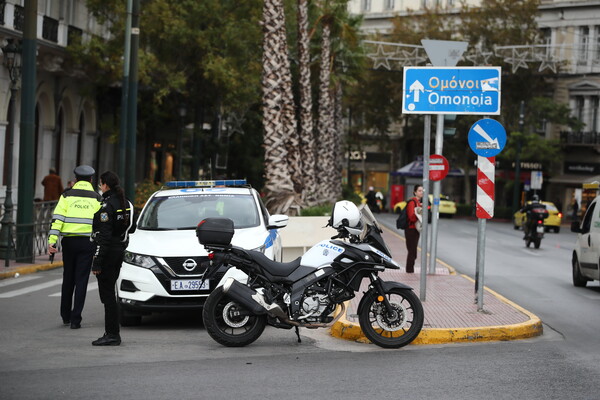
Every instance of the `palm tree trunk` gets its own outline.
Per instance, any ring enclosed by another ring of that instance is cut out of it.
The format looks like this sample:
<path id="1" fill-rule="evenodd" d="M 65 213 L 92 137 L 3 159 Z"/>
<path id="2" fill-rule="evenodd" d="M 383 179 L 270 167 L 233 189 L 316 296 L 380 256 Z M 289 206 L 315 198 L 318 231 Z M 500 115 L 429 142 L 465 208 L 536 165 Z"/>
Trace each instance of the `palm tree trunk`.
<path id="1" fill-rule="evenodd" d="M 317 178 L 318 179 L 317 186 L 318 190 L 317 195 L 320 202 L 331 202 L 332 198 L 331 191 L 333 162 L 333 145 L 332 126 L 333 116 L 331 115 L 332 109 L 332 102 L 330 88 L 330 51 L 331 47 L 330 28 L 327 23 L 323 23 L 322 28 L 321 57 L 321 61 L 319 79 L 319 98 L 318 135 Z"/>
<path id="2" fill-rule="evenodd" d="M 283 22 L 279 30 L 279 55 L 281 58 L 280 63 L 281 67 L 279 72 L 281 77 L 282 91 L 282 107 L 281 111 L 282 115 L 283 133 L 285 140 L 287 151 L 287 163 L 293 186 L 295 192 L 301 195 L 303 188 L 302 165 L 300 153 L 300 138 L 297 130 L 296 115 L 296 109 L 292 89 L 292 84 L 290 64 L 288 53 L 287 38 L 285 22 L 285 17 L 283 1 L 281 1 L 277 4 L 279 17 Z"/>
<path id="3" fill-rule="evenodd" d="M 299 90 L 300 100 L 299 119 L 300 151 L 302 162 L 303 181 L 304 185 L 303 199 L 308 206 L 315 205 L 317 200 L 316 193 L 315 158 L 315 138 L 313 130 L 311 83 L 310 60 L 310 40 L 308 32 L 308 0 L 298 0 L 298 46 L 299 68 Z"/>
<path id="4" fill-rule="evenodd" d="M 334 198 L 337 199 L 341 198 L 342 194 L 342 174 L 343 164 L 341 143 L 343 135 L 343 95 L 342 84 L 338 81 L 335 87 L 334 127 L 334 162 L 335 166 L 333 172 L 333 184 L 332 189 Z"/>
<path id="5" fill-rule="evenodd" d="M 282 55 L 281 35 L 280 30 L 285 28 L 285 20 L 282 11 L 282 0 L 264 0 L 262 25 L 263 29 L 263 73 L 262 77 L 265 162 L 265 204 L 271 212 L 280 213 L 286 213 L 296 202 L 294 190 L 287 163 L 288 155 L 284 124 L 285 120 L 282 115 L 284 94 L 282 71 L 282 61 L 288 54 Z"/>

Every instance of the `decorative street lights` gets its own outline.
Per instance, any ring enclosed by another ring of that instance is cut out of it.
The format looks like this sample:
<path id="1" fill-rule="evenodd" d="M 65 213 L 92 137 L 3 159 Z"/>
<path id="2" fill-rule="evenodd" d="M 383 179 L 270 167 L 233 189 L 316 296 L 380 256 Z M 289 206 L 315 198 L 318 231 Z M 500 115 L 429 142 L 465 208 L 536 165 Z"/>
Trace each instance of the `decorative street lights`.
<path id="1" fill-rule="evenodd" d="M 6 180 L 6 191 L 4 205 L 4 215 L 1 222 L 0 237 L 0 253 L 5 260 L 9 259 L 13 253 L 11 229 L 14 224 L 13 216 L 12 187 L 13 163 L 14 128 L 16 116 L 15 101 L 17 91 L 17 84 L 19 80 L 21 71 L 21 48 L 19 43 L 15 44 L 14 39 L 7 39 L 7 44 L 2 48 L 3 58 L 3 65 L 7 68 L 11 84 L 10 88 L 11 92 L 9 104 L 8 108 L 11 112 L 9 123 L 7 129 L 8 145 L 6 150 L 7 158 L 6 163 L 7 167 L 5 172 Z"/>

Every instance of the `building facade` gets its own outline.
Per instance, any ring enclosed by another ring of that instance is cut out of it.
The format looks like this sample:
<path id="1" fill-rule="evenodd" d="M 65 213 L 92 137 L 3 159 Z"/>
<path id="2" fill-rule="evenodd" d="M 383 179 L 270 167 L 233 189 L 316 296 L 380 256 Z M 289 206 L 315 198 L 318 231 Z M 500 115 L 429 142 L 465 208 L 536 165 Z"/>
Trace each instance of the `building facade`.
<path id="1" fill-rule="evenodd" d="M 54 168 L 61 177 L 64 185 L 74 179 L 73 168 L 80 164 L 90 164 L 98 171 L 115 165 L 113 146 L 98 130 L 98 108 L 94 86 L 82 73 L 66 63 L 67 58 L 66 47 L 74 41 L 86 40 L 92 35 L 107 35 L 105 29 L 97 24 L 86 8 L 84 0 L 38 0 L 37 19 L 37 62 L 36 73 L 34 158 L 31 162 L 35 172 L 34 198 L 43 198 L 42 180 L 50 168 Z M 15 110 L 9 110 L 11 81 L 6 67 L 0 64 L 0 152 L 3 160 L 0 164 L 0 202 L 5 197 L 8 168 L 8 127 L 11 122 L 14 128 L 14 148 L 12 160 L 13 203 L 18 195 L 21 94 L 19 80 L 14 104 Z M 0 43 L 3 48 L 10 41 L 18 45 L 23 37 L 25 7 L 24 0 L 0 0 Z"/>

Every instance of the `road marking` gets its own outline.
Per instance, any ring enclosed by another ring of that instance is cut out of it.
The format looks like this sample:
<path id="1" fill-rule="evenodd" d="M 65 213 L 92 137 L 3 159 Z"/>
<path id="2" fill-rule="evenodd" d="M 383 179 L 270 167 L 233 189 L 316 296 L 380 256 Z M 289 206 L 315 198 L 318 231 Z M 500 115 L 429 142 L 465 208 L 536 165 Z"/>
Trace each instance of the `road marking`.
<path id="1" fill-rule="evenodd" d="M 23 276 L 25 277 L 12 278 L 8 278 L 0 281 L 0 287 L 5 287 L 11 285 L 29 281 L 34 280 L 40 278 L 40 276 Z"/>
<path id="2" fill-rule="evenodd" d="M 89 283 L 87 288 L 87 292 L 93 291 L 98 289 L 98 283 L 97 281 L 95 282 Z M 57 292 L 57 293 L 50 294 L 49 297 L 59 297 L 61 296 L 61 292 Z"/>
<path id="3" fill-rule="evenodd" d="M 0 298 L 9 298 L 29 293 L 40 290 L 60 284 L 62 281 L 62 279 L 57 279 L 51 281 L 35 285 L 29 287 L 0 294 Z"/>

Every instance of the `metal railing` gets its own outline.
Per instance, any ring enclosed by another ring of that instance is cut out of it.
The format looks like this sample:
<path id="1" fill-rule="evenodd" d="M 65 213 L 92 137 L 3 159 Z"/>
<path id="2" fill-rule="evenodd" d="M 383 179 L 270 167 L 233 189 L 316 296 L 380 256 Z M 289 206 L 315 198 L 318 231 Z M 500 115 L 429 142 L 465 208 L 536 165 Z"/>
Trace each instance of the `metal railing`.
<path id="1" fill-rule="evenodd" d="M 600 132 L 593 131 L 579 132 L 562 131 L 560 134 L 560 140 L 561 144 L 584 145 L 592 144 L 593 145 L 600 145 Z"/>
<path id="2" fill-rule="evenodd" d="M 58 201 L 46 201 L 44 202 L 35 202 L 33 209 L 33 223 L 29 224 L 21 224 L 11 223 L 8 230 L 8 248 L 0 248 L 0 258 L 4 260 L 4 264 L 7 268 L 12 260 L 19 262 L 35 262 L 36 256 L 48 255 L 48 235 L 52 221 L 52 213 Z"/>

